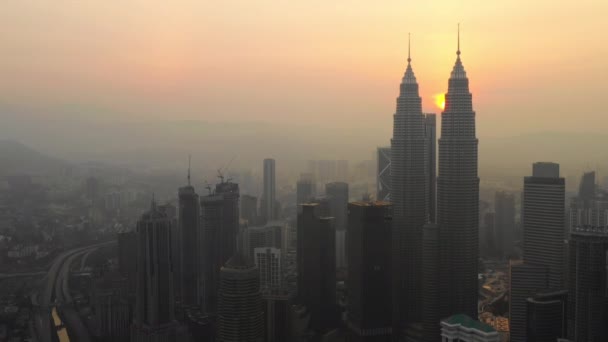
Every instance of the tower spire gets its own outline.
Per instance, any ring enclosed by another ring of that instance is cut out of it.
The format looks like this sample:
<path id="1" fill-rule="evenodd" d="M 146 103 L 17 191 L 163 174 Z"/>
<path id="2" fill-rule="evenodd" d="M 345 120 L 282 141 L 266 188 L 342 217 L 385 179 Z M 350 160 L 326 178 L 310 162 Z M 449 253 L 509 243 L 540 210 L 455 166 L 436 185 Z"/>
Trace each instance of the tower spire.
<path id="1" fill-rule="evenodd" d="M 457 55 L 459 56 L 461 54 L 460 47 L 460 23 L 458 23 L 458 30 L 457 47 Z"/>
<path id="2" fill-rule="evenodd" d="M 192 185 L 191 184 L 191 155 L 189 155 L 188 158 L 188 167 L 187 178 L 188 186 Z"/>
<path id="3" fill-rule="evenodd" d="M 408 60 L 407 58 L 408 64 L 410 64 L 411 60 L 411 33 L 408 33 Z"/>

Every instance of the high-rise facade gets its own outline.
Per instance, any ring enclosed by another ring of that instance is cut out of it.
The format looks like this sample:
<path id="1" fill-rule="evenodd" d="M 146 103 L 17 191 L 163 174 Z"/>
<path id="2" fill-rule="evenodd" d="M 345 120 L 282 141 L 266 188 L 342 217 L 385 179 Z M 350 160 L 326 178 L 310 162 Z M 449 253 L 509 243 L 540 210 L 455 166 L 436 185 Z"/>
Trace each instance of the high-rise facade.
<path id="1" fill-rule="evenodd" d="M 510 282 L 509 305 L 510 342 L 527 342 L 527 299 L 534 296 L 538 293 L 547 289 L 548 285 L 548 268 L 543 265 L 538 265 L 523 263 L 520 261 L 511 261 L 509 278 Z"/>
<path id="2" fill-rule="evenodd" d="M 515 236 L 515 195 L 502 191 L 498 191 L 495 195 L 495 212 L 494 233 L 496 253 L 502 257 L 508 257 L 513 252 Z"/>
<path id="3" fill-rule="evenodd" d="M 258 218 L 258 201 L 257 197 L 249 195 L 242 195 L 240 201 L 241 208 L 240 209 L 240 214 L 242 219 L 247 221 L 247 225 L 253 225 L 257 224 Z"/>
<path id="4" fill-rule="evenodd" d="M 296 203 L 297 205 L 308 202 L 314 198 L 316 191 L 316 185 L 314 181 L 314 178 L 312 174 L 302 174 L 299 179 L 297 183 L 296 190 Z"/>
<path id="5" fill-rule="evenodd" d="M 386 147 L 377 147 L 377 163 L 376 186 L 376 199 L 382 201 L 390 201 L 391 183 L 391 147 L 390 146 Z"/>
<path id="6" fill-rule="evenodd" d="M 436 188 L 437 166 L 437 145 L 436 122 L 436 114 L 432 113 L 425 113 L 425 132 L 427 141 L 426 145 L 427 151 L 427 159 L 428 167 L 427 165 L 428 200 L 429 222 L 435 222 L 436 218 Z"/>
<path id="7" fill-rule="evenodd" d="M 439 269 L 440 279 L 440 317 L 463 313 L 471 317 L 477 318 L 478 284 L 478 253 L 479 198 L 478 157 L 478 142 L 476 135 L 475 113 L 472 104 L 472 95 L 469 90 L 469 81 L 460 57 L 460 47 L 458 47 L 457 58 L 448 83 L 448 91 L 445 96 L 445 108 L 442 115 L 441 136 L 439 140 L 439 168 L 437 182 L 437 223 L 439 227 L 440 247 Z"/>
<path id="8" fill-rule="evenodd" d="M 174 299 L 173 276 L 171 253 L 171 224 L 166 214 L 160 211 L 153 200 L 150 210 L 142 215 L 137 224 L 137 279 L 136 302 L 134 318 L 131 330 L 131 340 L 135 342 L 158 341 L 166 341 L 177 340 L 178 326 L 174 318 Z"/>
<path id="9" fill-rule="evenodd" d="M 540 292 L 527 299 L 527 322 L 526 333 L 528 342 L 533 342 L 556 341 L 560 338 L 566 338 L 567 322 L 566 318 L 568 290 L 557 290 L 551 291 Z"/>
<path id="10" fill-rule="evenodd" d="M 564 287 L 565 239 L 564 229 L 565 221 L 565 180 L 559 176 L 559 164 L 551 163 L 534 163 L 533 168 L 533 176 L 524 178 L 524 188 L 522 212 L 522 216 L 524 240 L 523 257 L 524 263 L 547 266 L 549 274 L 549 289 L 560 289 Z"/>
<path id="11" fill-rule="evenodd" d="M 263 219 L 267 221 L 272 220 L 276 218 L 276 186 L 275 163 L 275 159 L 264 159 L 263 164 L 263 185 L 262 208 L 262 213 Z"/>
<path id="12" fill-rule="evenodd" d="M 422 284 L 421 280 L 422 262 L 422 229 L 429 219 L 428 212 L 427 140 L 425 129 L 425 117 L 422 110 L 418 84 L 411 65 L 411 59 L 408 54 L 408 64 L 401 83 L 394 116 L 393 136 L 391 142 L 391 199 L 393 206 L 392 250 L 393 284 L 393 331 L 396 337 L 409 325 L 420 320 L 420 314 L 422 306 L 421 297 Z"/>
<path id="13" fill-rule="evenodd" d="M 218 296 L 218 342 L 264 342 L 264 321 L 259 280 L 259 272 L 253 263 L 248 262 L 242 255 L 236 253 L 220 270 L 220 282 Z"/>
<path id="14" fill-rule="evenodd" d="M 346 322 L 352 337 L 349 341 L 364 342 L 387 342 L 391 340 L 392 330 L 392 321 L 391 312 L 387 309 L 392 303 L 390 287 L 391 281 L 391 222 L 390 205 L 386 202 L 354 202 L 348 204 L 348 271 L 347 286 L 348 290 Z"/>
<path id="15" fill-rule="evenodd" d="M 348 213 L 349 188 L 348 183 L 342 182 L 332 182 L 325 185 L 325 192 L 330 204 L 330 210 L 331 214 L 334 218 L 336 233 L 336 263 L 337 267 L 343 268 L 347 266 L 346 253 L 346 229 Z"/>
<path id="16" fill-rule="evenodd" d="M 263 292 L 268 290 L 281 288 L 282 274 L 281 269 L 282 265 L 281 260 L 281 249 L 272 247 L 258 247 L 254 249 L 254 261 L 256 266 L 259 270 L 260 276 L 260 287 Z"/>
<path id="17" fill-rule="evenodd" d="M 575 228 L 571 233 L 569 244 L 568 277 L 569 302 L 568 309 L 568 335 L 574 341 L 608 341 L 608 289 L 608 227 L 604 226 L 600 227 L 585 226 Z"/>
<path id="18" fill-rule="evenodd" d="M 309 203 L 301 205 L 297 226 L 297 280 L 298 302 L 307 307 L 310 317 L 310 325 L 312 329 L 318 332 L 334 327 L 338 317 L 336 303 L 336 273 L 335 250 L 335 230 L 333 218 L 323 216 L 324 205 L 317 203 Z"/>
<path id="19" fill-rule="evenodd" d="M 199 255 L 199 251 L 201 239 L 200 232 L 200 213 L 199 198 L 193 186 L 189 184 L 178 190 L 179 205 L 178 210 L 178 232 L 179 236 L 173 237 L 179 240 L 179 284 L 181 301 L 184 306 L 197 306 L 200 304 L 201 278 L 201 265 Z"/>
<path id="20" fill-rule="evenodd" d="M 248 227 L 243 230 L 243 247 L 241 252 L 249 261 L 254 261 L 254 249 L 261 247 L 271 247 L 280 249 L 283 247 L 284 223 L 279 221 L 272 221 L 267 223 L 264 226 Z"/>
<path id="21" fill-rule="evenodd" d="M 240 196 L 239 185 L 235 183 L 227 181 L 216 184 L 215 193 L 221 197 L 222 203 L 222 223 L 220 233 L 220 245 L 219 245 L 222 264 L 228 261 L 236 252 L 237 238 L 239 227 L 239 202 Z"/>
<path id="22" fill-rule="evenodd" d="M 221 195 L 212 195 L 200 197 L 201 213 L 201 249 L 199 250 L 202 269 L 202 305 L 204 313 L 215 314 L 217 307 L 217 286 L 219 282 L 219 271 L 222 265 L 219 248 L 220 234 L 222 226 L 223 200 Z"/>

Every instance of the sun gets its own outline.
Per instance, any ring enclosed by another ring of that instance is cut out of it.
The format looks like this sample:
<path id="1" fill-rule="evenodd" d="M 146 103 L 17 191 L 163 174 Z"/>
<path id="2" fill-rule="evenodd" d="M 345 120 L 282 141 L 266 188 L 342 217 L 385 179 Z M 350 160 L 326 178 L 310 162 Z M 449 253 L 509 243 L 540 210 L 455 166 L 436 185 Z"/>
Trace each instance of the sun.
<path id="1" fill-rule="evenodd" d="M 441 110 L 444 110 L 445 108 L 445 95 L 444 93 L 441 93 L 434 95 L 435 103 Z"/>

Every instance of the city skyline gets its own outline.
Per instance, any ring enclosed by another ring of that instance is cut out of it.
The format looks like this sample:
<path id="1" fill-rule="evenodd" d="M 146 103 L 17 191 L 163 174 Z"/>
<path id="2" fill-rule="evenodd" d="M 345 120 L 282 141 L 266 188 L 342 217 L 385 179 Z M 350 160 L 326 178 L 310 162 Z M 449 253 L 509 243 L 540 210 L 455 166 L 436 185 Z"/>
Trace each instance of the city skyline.
<path id="1" fill-rule="evenodd" d="M 606 122 L 602 104 L 608 49 L 600 32 L 608 31 L 608 4 L 585 0 L 564 5 L 542 0 L 533 3 L 441 0 L 408 4 L 390 0 L 380 6 L 362 1 L 290 3 L 236 1 L 221 3 L 180 0 L 171 4 L 155 0 L 118 3 L 7 2 L 7 34 L 0 38 L 0 74 L 0 189 L 0 339 L 50 341 L 303 342 L 608 341 L 608 265 L 608 164 Z"/>

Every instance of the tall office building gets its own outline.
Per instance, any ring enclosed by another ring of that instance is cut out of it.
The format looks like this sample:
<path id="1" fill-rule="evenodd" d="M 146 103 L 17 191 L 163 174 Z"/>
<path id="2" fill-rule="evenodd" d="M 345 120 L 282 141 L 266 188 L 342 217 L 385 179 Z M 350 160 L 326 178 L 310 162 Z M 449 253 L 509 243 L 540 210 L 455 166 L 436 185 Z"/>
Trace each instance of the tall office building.
<path id="1" fill-rule="evenodd" d="M 559 164 L 551 163 L 534 163 L 533 168 L 533 176 L 524 178 L 524 188 L 522 214 L 524 240 L 523 257 L 525 263 L 546 266 L 549 272 L 549 289 L 560 289 L 564 287 L 564 273 L 565 255 L 564 251 L 565 199 L 565 180 L 559 176 Z"/>
<path id="2" fill-rule="evenodd" d="M 178 340 L 178 325 L 174 318 L 174 303 L 173 274 L 171 256 L 171 224 L 166 214 L 160 211 L 153 200 L 150 210 L 142 215 L 137 224 L 137 280 L 136 303 L 134 318 L 131 330 L 131 340 L 135 342 Z"/>
<path id="3" fill-rule="evenodd" d="M 418 84 L 411 65 L 411 59 L 408 50 L 408 64 L 401 83 L 394 117 L 393 136 L 391 142 L 391 199 L 393 206 L 392 252 L 393 284 L 393 327 L 395 335 L 399 336 L 406 326 L 419 321 L 422 307 L 421 298 L 422 244 L 422 230 L 428 219 L 428 199 L 427 154 L 425 124 Z"/>
<path id="4" fill-rule="evenodd" d="M 264 159 L 263 164 L 263 185 L 262 208 L 262 215 L 264 220 L 267 221 L 272 220 L 276 218 L 276 187 L 275 164 L 275 159 Z"/>
<path id="5" fill-rule="evenodd" d="M 265 312 L 266 342 L 278 342 L 291 341 L 292 336 L 290 315 L 292 300 L 292 295 L 289 291 L 282 289 L 274 289 L 270 291 L 265 291 L 262 296 L 263 304 L 265 308 Z"/>
<path id="6" fill-rule="evenodd" d="M 595 171 L 593 171 L 584 173 L 581 179 L 579 186 L 579 192 L 578 197 L 583 203 L 584 207 L 589 207 L 592 201 L 596 200 L 596 194 Z"/>
<path id="7" fill-rule="evenodd" d="M 390 146 L 388 147 L 377 147 L 377 164 L 376 187 L 376 199 L 382 201 L 390 201 L 391 183 L 391 150 Z"/>
<path id="8" fill-rule="evenodd" d="M 437 181 L 437 220 L 440 238 L 440 311 L 442 317 L 463 313 L 471 317 L 477 318 L 478 284 L 478 253 L 479 199 L 478 157 L 478 141 L 476 137 L 475 118 L 472 103 L 472 95 L 469 90 L 469 82 L 460 57 L 459 38 L 458 41 L 457 58 L 448 83 L 448 91 L 445 96 L 445 109 L 442 115 L 442 133 L 439 142 L 439 169 Z"/>
<path id="9" fill-rule="evenodd" d="M 336 302 L 336 273 L 335 250 L 335 231 L 333 218 L 323 217 L 324 205 L 317 203 L 310 203 L 301 205 L 297 226 L 297 280 L 298 302 L 307 307 L 310 317 L 310 325 L 317 333 L 335 327 L 338 316 Z"/>
<path id="10" fill-rule="evenodd" d="M 296 190 L 296 204 L 298 205 L 303 203 L 307 203 L 314 198 L 316 191 L 316 185 L 314 181 L 314 178 L 312 174 L 301 174 L 300 178 L 297 183 Z"/>
<path id="11" fill-rule="evenodd" d="M 508 257 L 513 252 L 515 236 L 515 195 L 502 191 L 498 191 L 495 195 L 495 206 L 494 241 L 497 254 L 502 257 Z"/>
<path id="12" fill-rule="evenodd" d="M 199 251 L 199 258 L 202 270 L 202 286 L 203 290 L 202 299 L 203 309 L 206 313 L 215 314 L 217 307 L 217 287 L 219 283 L 219 272 L 221 267 L 229 258 L 228 253 L 236 251 L 236 237 L 238 230 L 238 185 L 224 181 L 221 186 L 216 187 L 216 192 L 209 195 L 200 197 L 201 247 Z"/>
<path id="13" fill-rule="evenodd" d="M 423 228 L 423 263 L 422 280 L 425 287 L 422 293 L 423 298 L 421 333 L 422 337 L 418 339 L 419 341 L 430 342 L 436 342 L 440 333 L 440 326 L 438 323 L 442 318 L 439 311 L 439 302 L 440 294 L 439 279 L 440 275 L 439 270 L 439 253 L 440 241 L 439 230 L 436 224 L 430 223 Z"/>
<path id="14" fill-rule="evenodd" d="M 334 182 L 326 184 L 325 189 L 326 196 L 329 200 L 331 214 L 334 218 L 336 233 L 336 263 L 337 267 L 343 268 L 347 266 L 346 253 L 346 229 L 348 213 L 349 187 L 347 183 L 341 182 Z"/>
<path id="15" fill-rule="evenodd" d="M 540 292 L 527 299 L 527 342 L 534 342 L 556 341 L 560 338 L 566 338 L 567 322 L 566 318 L 568 290 L 558 290 L 556 291 L 546 291 Z"/>
<path id="16" fill-rule="evenodd" d="M 427 160 L 428 166 L 427 166 L 429 209 L 429 218 L 430 222 L 435 222 L 436 218 L 436 188 L 437 166 L 437 145 L 436 122 L 436 114 L 432 113 L 425 113 L 425 132 L 427 140 L 426 149 L 427 147 Z"/>
<path id="17" fill-rule="evenodd" d="M 235 254 L 220 270 L 220 283 L 218 297 L 218 342 L 264 342 L 264 321 L 259 280 L 259 272 L 256 267 L 240 254 Z"/>
<path id="18" fill-rule="evenodd" d="M 248 225 L 253 225 L 257 224 L 258 220 L 258 201 L 257 197 L 249 195 L 242 195 L 240 202 L 241 207 L 240 210 L 241 219 L 246 220 Z"/>
<path id="19" fill-rule="evenodd" d="M 271 221 L 262 226 L 247 227 L 243 231 L 243 246 L 241 253 L 253 263 L 255 254 L 254 253 L 255 248 L 262 247 L 271 247 L 281 249 L 283 246 L 283 233 L 285 229 L 283 222 L 277 221 Z"/>
<path id="20" fill-rule="evenodd" d="M 608 292 L 608 230 L 607 226 L 599 227 L 586 226 L 576 228 L 572 231 L 569 243 L 568 278 L 569 299 L 568 314 L 569 327 L 568 332 L 570 339 L 577 341 L 608 341 Z"/>
<path id="21" fill-rule="evenodd" d="M 353 338 L 348 341 L 359 342 L 387 342 L 391 340 L 392 330 L 391 312 L 387 309 L 392 303 L 390 287 L 391 281 L 391 224 L 390 205 L 386 202 L 354 202 L 348 204 L 348 271 L 347 286 L 348 290 L 346 323 Z"/>
<path id="22" fill-rule="evenodd" d="M 199 198 L 194 188 L 190 183 L 190 170 L 188 170 L 188 185 L 180 188 L 178 191 L 179 204 L 178 211 L 178 236 L 174 237 L 179 240 L 179 284 L 181 301 L 184 306 L 197 306 L 200 304 L 201 274 L 200 275 L 201 267 L 199 253 L 201 239 L 200 232 L 200 213 Z"/>
<path id="23" fill-rule="evenodd" d="M 538 293 L 546 290 L 548 286 L 548 268 L 543 265 L 538 265 L 523 263 L 520 261 L 511 261 L 509 278 L 510 282 L 509 307 L 510 341 L 515 342 L 527 342 L 527 299 L 534 296 Z"/>
<path id="24" fill-rule="evenodd" d="M 272 247 L 258 247 L 254 249 L 254 261 L 256 266 L 259 270 L 260 276 L 260 287 L 263 292 L 273 289 L 281 289 L 282 275 L 281 269 L 282 265 L 281 260 L 281 249 Z"/>
<path id="25" fill-rule="evenodd" d="M 229 181 L 223 181 L 220 183 L 216 184 L 215 193 L 221 197 L 222 201 L 222 224 L 220 232 L 220 245 L 219 245 L 222 264 L 228 261 L 236 252 L 237 237 L 239 229 L 239 200 L 240 198 L 239 185 Z"/>

